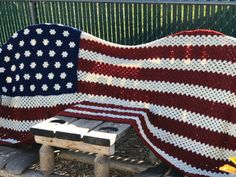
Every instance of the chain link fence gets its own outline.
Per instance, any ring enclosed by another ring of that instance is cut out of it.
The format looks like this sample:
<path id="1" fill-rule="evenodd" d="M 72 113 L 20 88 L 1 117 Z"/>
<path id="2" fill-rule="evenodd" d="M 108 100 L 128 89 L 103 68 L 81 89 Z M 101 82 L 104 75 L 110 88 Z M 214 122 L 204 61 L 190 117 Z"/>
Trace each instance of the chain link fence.
<path id="1" fill-rule="evenodd" d="M 182 30 L 199 29 L 210 29 L 219 31 L 232 36 L 236 37 L 236 1 L 210 1 L 178 0 L 157 1 L 151 0 L 142 1 L 132 0 L 117 0 L 113 1 L 103 0 L 97 1 L 65 0 L 0 0 L 0 46 L 16 31 L 33 24 L 46 23 L 58 23 L 75 27 L 84 31 L 92 34 L 105 40 L 121 44 L 132 45 L 145 43 Z"/>

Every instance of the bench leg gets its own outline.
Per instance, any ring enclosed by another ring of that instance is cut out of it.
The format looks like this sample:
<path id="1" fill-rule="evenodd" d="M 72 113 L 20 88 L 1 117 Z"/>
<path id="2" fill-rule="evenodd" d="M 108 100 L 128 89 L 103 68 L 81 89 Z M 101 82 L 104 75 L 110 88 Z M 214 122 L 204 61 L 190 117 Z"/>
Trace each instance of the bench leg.
<path id="1" fill-rule="evenodd" d="M 95 177 L 109 177 L 109 165 L 108 156 L 99 154 L 97 154 L 95 159 L 94 160 L 94 173 Z"/>
<path id="2" fill-rule="evenodd" d="M 50 175 L 53 172 L 55 163 L 54 158 L 54 152 L 52 147 L 47 145 L 42 145 L 39 151 L 40 161 L 40 171 L 46 176 Z"/>

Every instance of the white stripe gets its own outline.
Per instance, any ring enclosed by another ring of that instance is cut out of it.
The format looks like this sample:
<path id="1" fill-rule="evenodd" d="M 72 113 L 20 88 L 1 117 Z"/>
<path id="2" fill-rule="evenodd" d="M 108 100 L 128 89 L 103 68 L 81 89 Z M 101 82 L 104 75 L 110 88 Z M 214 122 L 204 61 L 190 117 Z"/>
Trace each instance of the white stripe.
<path id="1" fill-rule="evenodd" d="M 147 115 L 146 113 L 142 111 L 128 110 L 124 110 L 116 108 L 101 107 L 95 106 L 83 105 L 79 104 L 75 106 L 78 107 L 93 109 L 103 111 L 113 111 L 125 113 L 133 113 L 142 115 L 145 119 L 145 121 L 149 130 L 156 135 L 156 137 L 162 141 L 167 142 L 165 143 L 173 144 L 178 147 L 183 149 L 187 149 L 192 152 L 207 157 L 221 160 L 225 160 L 235 154 L 236 152 L 228 149 L 215 147 L 199 142 L 195 140 L 192 140 L 188 138 L 176 135 L 172 133 L 158 128 L 153 126 L 149 120 Z M 131 119 L 135 120 L 138 118 L 133 118 L 132 116 L 128 116 L 108 114 L 101 112 L 102 113 L 97 112 L 95 113 L 91 113 L 91 114 L 96 115 L 107 116 L 113 118 Z M 69 109 L 65 110 L 68 112 L 76 112 L 81 113 L 84 111 L 80 111 Z M 91 112 L 87 113 L 83 112 L 86 114 L 90 114 L 90 113 Z"/>
<path id="2" fill-rule="evenodd" d="M 231 62 L 232 61 L 224 61 L 213 59 L 190 59 L 166 58 L 148 58 L 141 60 L 133 60 L 124 58 L 120 58 L 109 56 L 94 52 L 82 49 L 81 49 L 79 53 L 79 58 L 83 58 L 83 59 L 91 61 L 99 62 L 116 66 L 127 67 L 137 68 L 150 69 L 167 69 L 176 70 L 191 71 L 208 72 L 220 74 L 224 74 L 232 76 L 236 76 L 236 64 Z"/>
<path id="3" fill-rule="evenodd" d="M 175 167 L 179 168 L 184 171 L 192 174 L 196 174 L 213 177 L 226 177 L 231 175 L 220 173 L 222 172 L 217 173 L 204 170 L 200 169 L 188 164 L 185 162 L 179 159 L 169 155 L 170 154 L 167 154 L 156 146 L 152 144 L 152 143 L 147 137 L 144 132 L 142 128 L 141 122 L 139 120 L 135 121 L 137 122 L 139 130 L 142 136 L 147 143 L 160 155 L 170 163 L 174 165 Z"/>
<path id="4" fill-rule="evenodd" d="M 3 139 L 0 138 L 0 141 L 5 142 L 7 142 L 13 144 L 19 143 L 21 141 L 16 140 L 11 138 Z"/>
<path id="5" fill-rule="evenodd" d="M 76 93 L 72 93 L 70 94 L 53 95 L 45 96 L 40 96 L 42 95 L 34 96 L 20 96 L 12 97 L 4 95 L 2 95 L 2 103 L 0 103 L 4 106 L 18 108 L 28 108 L 47 107 L 53 107 L 61 104 L 62 105 L 66 105 L 78 102 L 78 94 Z"/>
<path id="6" fill-rule="evenodd" d="M 90 73 L 79 71 L 78 72 L 78 80 L 92 83 L 96 83 L 105 85 L 114 86 L 122 88 L 133 89 L 148 91 L 152 91 L 156 92 L 167 93 L 182 95 L 191 96 L 193 97 L 211 101 L 226 104 L 231 106 L 236 107 L 236 96 L 235 94 L 225 90 L 215 89 L 210 88 L 196 85 L 192 85 L 180 83 L 175 83 L 160 81 L 154 81 L 140 80 L 121 78 L 115 77 L 99 74 Z"/>
<path id="7" fill-rule="evenodd" d="M 97 113 L 85 111 L 72 110 L 68 109 L 67 111 L 69 112 L 80 113 L 85 114 L 102 116 L 114 118 L 117 117 L 115 118 L 131 119 L 136 120 L 139 129 L 142 136 L 156 151 L 171 163 L 178 167 L 179 168 L 183 169 L 185 171 L 196 174 L 205 174 L 203 175 L 210 174 L 215 176 L 219 175 L 217 173 L 207 172 L 203 170 L 197 169 L 196 168 L 186 164 L 186 163 L 165 153 L 152 144 L 146 136 L 143 130 L 140 122 L 137 117 L 129 116 L 124 116 L 112 114 L 101 113 Z M 166 132 L 160 129 L 156 129 L 156 131 L 158 134 L 157 138 L 161 138 L 160 139 L 164 137 L 164 141 L 168 139 L 166 139 L 166 136 L 172 136 L 172 138 L 176 138 L 177 137 L 178 138 L 174 140 L 177 142 L 179 137 L 176 134 L 176 137 L 173 134 L 166 134 Z M 202 149 L 200 149 L 201 147 L 199 148 L 200 152 Z M 177 162 L 178 163 L 173 163 L 173 162 Z M 186 143 L 185 141 L 183 144 Z M 150 126 L 149 128 L 151 128 Z M 212 159 L 212 156 L 211 157 Z"/>
<path id="8" fill-rule="evenodd" d="M 121 48 L 142 48 L 149 47 L 168 46 L 217 46 L 236 46 L 236 38 L 235 38 L 228 36 L 223 35 L 219 36 L 215 35 L 211 36 L 212 35 L 198 35 L 194 36 L 188 35 L 190 36 L 184 35 L 186 36 L 181 35 L 177 36 L 168 36 L 151 42 L 144 44 L 132 46 L 125 45 L 121 45 L 113 43 L 103 40 L 85 32 L 81 32 L 81 39 L 84 39 L 93 41 L 101 43 L 105 45 Z"/>
<path id="9" fill-rule="evenodd" d="M 30 120 L 22 120 L 20 121 L 16 120 L 12 120 L 0 117 L 0 127 L 7 129 L 9 129 L 20 132 L 25 132 L 30 130 L 30 126 L 31 127 L 39 123 L 44 120 L 33 120 L 33 119 L 29 121 Z"/>
<path id="10" fill-rule="evenodd" d="M 181 122 L 206 129 L 210 131 L 227 134 L 231 136 L 236 137 L 236 124 L 223 120 L 192 112 L 177 108 L 158 105 L 150 104 L 151 103 L 124 100 L 109 97 L 103 96 L 92 95 L 82 94 L 80 92 L 80 100 L 84 100 L 88 101 L 93 102 L 117 105 L 122 105 L 128 107 L 145 108 L 150 110 L 153 114 L 158 115 Z"/>

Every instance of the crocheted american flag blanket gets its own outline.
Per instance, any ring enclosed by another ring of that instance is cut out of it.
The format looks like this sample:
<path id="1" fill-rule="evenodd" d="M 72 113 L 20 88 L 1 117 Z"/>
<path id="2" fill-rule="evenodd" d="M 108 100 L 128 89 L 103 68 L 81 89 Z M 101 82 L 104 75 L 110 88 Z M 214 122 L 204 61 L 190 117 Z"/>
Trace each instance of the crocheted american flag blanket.
<path id="1" fill-rule="evenodd" d="M 207 30 L 201 30 L 185 31 L 165 37 L 147 44 L 132 46 L 124 46 L 108 42 L 86 33 L 70 27 L 50 24 L 44 24 L 29 27 L 14 34 L 2 48 L 0 56 L 1 86 L 2 101 L 1 105 L 0 130 L 0 144 L 26 144 L 32 141 L 32 136 L 29 132 L 30 127 L 43 120 L 56 114 L 60 115 L 99 120 L 122 122 L 131 124 L 145 144 L 153 151 L 156 156 L 190 176 L 202 176 L 223 177 L 228 175 L 221 172 L 217 168 L 228 162 L 226 158 L 236 155 L 236 83 L 236 39 L 215 31 Z"/>

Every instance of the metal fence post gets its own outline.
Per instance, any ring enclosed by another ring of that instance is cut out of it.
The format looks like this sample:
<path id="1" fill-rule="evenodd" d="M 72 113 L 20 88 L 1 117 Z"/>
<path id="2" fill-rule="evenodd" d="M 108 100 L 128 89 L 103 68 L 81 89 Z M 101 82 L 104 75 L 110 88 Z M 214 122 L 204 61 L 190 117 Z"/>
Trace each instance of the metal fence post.
<path id="1" fill-rule="evenodd" d="M 36 2 L 31 0 L 29 2 L 29 6 L 30 10 L 31 20 L 33 24 L 36 24 L 36 16 L 35 9 L 36 11 L 35 7 L 36 3 L 35 5 Z"/>

